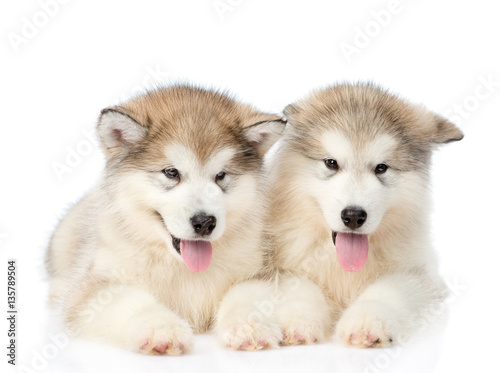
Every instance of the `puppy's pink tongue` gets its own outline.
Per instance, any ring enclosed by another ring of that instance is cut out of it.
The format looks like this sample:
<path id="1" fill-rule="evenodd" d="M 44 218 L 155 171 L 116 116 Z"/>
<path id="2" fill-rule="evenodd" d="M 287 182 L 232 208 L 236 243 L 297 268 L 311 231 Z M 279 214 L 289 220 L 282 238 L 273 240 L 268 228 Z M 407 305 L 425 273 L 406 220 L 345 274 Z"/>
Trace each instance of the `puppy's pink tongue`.
<path id="1" fill-rule="evenodd" d="M 212 252 L 212 246 L 210 242 L 206 241 L 195 241 L 181 240 L 180 247 L 181 251 L 181 255 L 184 261 L 189 269 L 194 272 L 202 272 L 206 270 L 209 266 L 211 260 Z"/>
<path id="2" fill-rule="evenodd" d="M 340 265 L 347 271 L 354 272 L 359 271 L 365 263 L 368 255 L 369 244 L 367 235 L 354 234 L 348 233 L 338 233 L 335 240 L 337 255 Z"/>

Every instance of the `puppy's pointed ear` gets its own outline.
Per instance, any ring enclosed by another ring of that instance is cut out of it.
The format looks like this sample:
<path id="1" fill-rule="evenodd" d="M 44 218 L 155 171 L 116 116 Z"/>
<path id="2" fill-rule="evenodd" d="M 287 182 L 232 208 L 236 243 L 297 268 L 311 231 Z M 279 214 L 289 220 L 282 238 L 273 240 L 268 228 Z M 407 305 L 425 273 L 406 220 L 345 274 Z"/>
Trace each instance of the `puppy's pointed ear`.
<path id="1" fill-rule="evenodd" d="M 454 124 L 447 119 L 437 114 L 433 114 L 431 121 L 432 122 L 431 129 L 432 133 L 431 134 L 432 141 L 436 144 L 445 144 L 450 142 L 459 141 L 463 139 L 464 135 L 462 131 Z"/>
<path id="2" fill-rule="evenodd" d="M 263 157 L 265 154 L 277 140 L 281 137 L 286 125 L 286 121 L 280 116 L 272 114 L 266 114 L 262 113 L 251 118 L 251 121 L 248 121 L 244 129 L 244 136 L 257 151 L 260 157 Z"/>
<path id="3" fill-rule="evenodd" d="M 123 151 L 128 149 L 135 144 L 139 142 L 146 136 L 147 128 L 138 123 L 124 108 L 118 107 L 111 107 L 103 110 L 99 118 L 97 128 L 101 145 L 105 152 L 107 157 L 111 157 Z"/>
<path id="4" fill-rule="evenodd" d="M 294 104 L 290 104 L 283 109 L 283 113 L 285 117 L 287 122 L 293 122 L 295 118 L 294 118 L 298 111 L 298 109 Z"/>

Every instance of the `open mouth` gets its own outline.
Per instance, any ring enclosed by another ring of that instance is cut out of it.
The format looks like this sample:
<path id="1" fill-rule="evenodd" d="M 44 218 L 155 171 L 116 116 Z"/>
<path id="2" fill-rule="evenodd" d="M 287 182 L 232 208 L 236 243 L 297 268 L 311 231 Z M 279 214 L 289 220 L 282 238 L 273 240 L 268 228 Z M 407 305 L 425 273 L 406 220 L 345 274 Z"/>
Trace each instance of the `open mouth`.
<path id="1" fill-rule="evenodd" d="M 171 234 L 172 238 L 172 244 L 174 248 L 178 253 L 180 256 L 181 252 L 180 245 L 181 241 L 180 239 L 172 235 Z"/>
<path id="2" fill-rule="evenodd" d="M 333 231 L 332 236 L 333 242 L 336 248 L 337 256 L 339 262 L 343 269 L 350 272 L 356 272 L 362 269 L 368 257 L 369 244 L 368 235 L 364 234 L 358 234 L 350 232 L 337 232 Z"/>
<path id="3" fill-rule="evenodd" d="M 163 225 L 172 238 L 172 245 L 177 252 L 182 258 L 188 268 L 193 272 L 203 272 L 209 267 L 212 255 L 212 245 L 209 241 L 197 240 L 184 240 L 173 235 L 168 229 L 162 215 L 158 212 L 156 212 Z"/>
<path id="4" fill-rule="evenodd" d="M 209 241 L 195 240 L 183 240 L 172 235 L 172 244 L 174 248 L 181 256 L 187 267 L 193 272 L 203 272 L 209 267 L 212 255 L 212 245 Z"/>

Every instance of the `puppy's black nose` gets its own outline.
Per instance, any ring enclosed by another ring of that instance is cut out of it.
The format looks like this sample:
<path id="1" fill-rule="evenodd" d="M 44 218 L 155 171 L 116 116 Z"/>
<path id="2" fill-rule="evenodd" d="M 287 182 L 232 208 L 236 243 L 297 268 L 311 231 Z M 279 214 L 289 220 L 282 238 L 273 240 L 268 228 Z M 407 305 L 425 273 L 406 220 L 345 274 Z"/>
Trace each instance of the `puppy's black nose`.
<path id="1" fill-rule="evenodd" d="M 216 219 L 214 216 L 210 216 L 203 214 L 199 214 L 194 216 L 190 219 L 195 232 L 202 236 L 210 235 L 216 226 Z"/>
<path id="2" fill-rule="evenodd" d="M 341 211 L 341 218 L 344 224 L 351 229 L 354 230 L 362 226 L 365 222 L 367 218 L 367 214 L 365 210 L 355 207 L 349 207 Z"/>

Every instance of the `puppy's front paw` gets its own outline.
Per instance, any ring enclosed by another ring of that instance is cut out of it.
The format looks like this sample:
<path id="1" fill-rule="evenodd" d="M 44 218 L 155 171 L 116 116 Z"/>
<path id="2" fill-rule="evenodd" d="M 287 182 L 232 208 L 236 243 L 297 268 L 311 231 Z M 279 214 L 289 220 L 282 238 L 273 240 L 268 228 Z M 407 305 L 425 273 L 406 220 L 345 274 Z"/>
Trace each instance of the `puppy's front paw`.
<path id="1" fill-rule="evenodd" d="M 281 286 L 283 296 L 283 300 L 276 306 L 276 317 L 279 325 L 284 333 L 281 345 L 311 344 L 324 340 L 329 333 L 331 333 L 330 327 L 331 323 L 329 307 L 321 291 L 315 284 L 308 280 L 295 277 L 291 277 L 284 280 Z"/>
<path id="2" fill-rule="evenodd" d="M 283 328 L 282 332 L 283 336 L 281 343 L 283 345 L 288 345 L 286 346 L 301 344 L 313 344 L 320 340 L 324 339 L 324 330 L 311 325 L 306 325 L 301 322 L 289 322 L 287 326 L 282 326 Z"/>
<path id="3" fill-rule="evenodd" d="M 281 345 L 312 344 L 326 339 L 326 335 L 330 332 L 330 317 L 328 308 L 326 303 L 320 302 L 301 303 L 299 302 L 285 302 L 276 310 L 278 322 L 283 334 Z"/>
<path id="4" fill-rule="evenodd" d="M 395 339 L 394 333 L 397 329 L 394 324 L 394 317 L 391 317 L 389 309 L 384 310 L 382 305 L 371 302 L 360 304 L 355 304 L 346 310 L 337 325 L 335 334 L 337 338 L 349 345 L 362 348 L 373 347 L 386 347 L 391 346 Z"/>
<path id="5" fill-rule="evenodd" d="M 187 322 L 174 314 L 170 312 L 163 312 L 156 310 L 140 316 L 136 319 L 132 321 L 133 325 L 131 329 L 131 333 L 128 344 L 130 349 L 134 351 L 146 354 L 167 355 L 181 355 L 185 349 L 189 347 L 192 341 L 193 331 Z"/>
<path id="6" fill-rule="evenodd" d="M 268 282 L 255 280 L 246 282 L 235 286 L 228 292 L 221 303 L 216 320 L 215 331 L 223 345 L 234 350 L 258 350 L 268 347 L 276 347 L 282 338 L 282 334 L 274 315 L 274 294 L 272 288 Z"/>
<path id="7" fill-rule="evenodd" d="M 268 347 L 276 347 L 281 339 L 282 335 L 281 331 L 277 324 L 271 320 L 267 320 L 263 318 L 250 318 L 246 320 L 242 318 L 238 318 L 231 321 L 227 320 L 221 325 L 218 326 L 218 333 L 223 344 L 227 347 L 234 350 L 245 350 L 249 351 L 258 350 Z"/>

